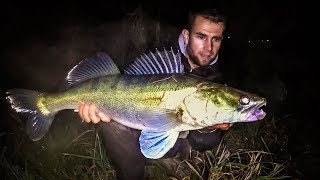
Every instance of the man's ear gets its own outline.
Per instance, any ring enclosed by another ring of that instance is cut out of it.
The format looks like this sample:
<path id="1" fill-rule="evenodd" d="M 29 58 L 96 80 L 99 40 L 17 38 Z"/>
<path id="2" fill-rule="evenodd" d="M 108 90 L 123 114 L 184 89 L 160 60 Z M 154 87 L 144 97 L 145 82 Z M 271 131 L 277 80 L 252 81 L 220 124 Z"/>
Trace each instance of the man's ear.
<path id="1" fill-rule="evenodd" d="M 185 45 L 187 45 L 189 41 L 189 31 L 187 29 L 183 29 L 182 32 L 183 38 Z"/>

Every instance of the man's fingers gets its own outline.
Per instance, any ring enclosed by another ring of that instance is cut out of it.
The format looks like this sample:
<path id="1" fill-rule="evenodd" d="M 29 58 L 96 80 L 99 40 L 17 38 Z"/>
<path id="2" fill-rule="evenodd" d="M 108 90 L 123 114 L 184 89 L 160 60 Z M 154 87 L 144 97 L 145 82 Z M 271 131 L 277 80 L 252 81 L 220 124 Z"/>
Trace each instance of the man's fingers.
<path id="1" fill-rule="evenodd" d="M 98 115 L 102 121 L 106 122 L 110 122 L 111 120 L 111 118 L 107 116 L 103 113 L 99 112 L 101 113 L 98 113 Z"/>
<path id="2" fill-rule="evenodd" d="M 218 124 L 213 126 L 213 128 L 225 130 L 226 130 L 232 125 L 229 123 L 224 123 L 222 124 Z"/>
<path id="3" fill-rule="evenodd" d="M 98 115 L 97 117 L 96 110 L 96 106 L 94 104 L 90 104 L 89 109 L 89 116 L 91 120 L 94 124 L 96 124 L 100 121 L 100 117 Z"/>
<path id="4" fill-rule="evenodd" d="M 86 120 L 87 123 L 91 122 L 91 120 L 89 116 L 89 107 L 90 105 L 89 104 L 85 104 L 82 111 L 82 116 L 85 122 Z"/>
<path id="5" fill-rule="evenodd" d="M 78 111 L 80 118 L 81 116 L 82 121 L 84 121 L 83 112 L 84 104 L 80 104 L 79 107 L 79 113 Z"/>
<path id="6" fill-rule="evenodd" d="M 220 124 L 215 124 L 217 125 L 207 127 L 202 129 L 202 130 L 207 131 L 211 131 L 215 129 L 227 130 L 227 129 L 233 125 L 234 124 L 228 123 L 224 123 Z"/>
<path id="7" fill-rule="evenodd" d="M 96 124 L 101 120 L 105 122 L 110 122 L 111 120 L 111 118 L 106 115 L 105 114 L 101 112 L 97 113 L 97 110 L 95 105 L 94 104 L 86 103 L 88 104 L 82 103 L 79 106 L 78 110 L 75 110 L 75 112 L 78 112 L 80 117 L 82 118 L 82 120 L 88 123 L 91 122 L 95 124 Z"/>

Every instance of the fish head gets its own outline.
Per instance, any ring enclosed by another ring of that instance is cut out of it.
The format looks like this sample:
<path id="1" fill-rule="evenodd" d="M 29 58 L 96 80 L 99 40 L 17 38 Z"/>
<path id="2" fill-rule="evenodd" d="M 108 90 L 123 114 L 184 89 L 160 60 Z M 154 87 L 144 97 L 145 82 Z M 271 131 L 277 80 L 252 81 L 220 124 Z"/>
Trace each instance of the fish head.
<path id="1" fill-rule="evenodd" d="M 194 94 L 187 97 L 185 101 L 186 111 L 196 122 L 198 124 L 203 127 L 207 126 L 211 126 L 217 124 L 225 123 L 246 122 L 251 122 L 263 119 L 266 114 L 261 108 L 261 107 L 266 105 L 267 102 L 265 98 L 259 96 L 248 92 L 239 90 L 235 88 L 229 87 L 225 85 L 212 83 L 201 83 L 197 86 L 197 90 Z"/>

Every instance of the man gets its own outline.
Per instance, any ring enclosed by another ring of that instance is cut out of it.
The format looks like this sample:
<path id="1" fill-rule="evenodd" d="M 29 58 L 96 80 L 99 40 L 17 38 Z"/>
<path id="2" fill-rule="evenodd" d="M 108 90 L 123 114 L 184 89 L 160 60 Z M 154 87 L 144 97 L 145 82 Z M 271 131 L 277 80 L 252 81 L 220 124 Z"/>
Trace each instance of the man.
<path id="1" fill-rule="evenodd" d="M 217 66 L 218 54 L 221 44 L 226 26 L 226 20 L 223 14 L 214 8 L 213 10 L 206 10 L 192 13 L 189 17 L 188 26 L 184 29 L 179 37 L 176 49 L 180 49 L 183 64 L 185 72 L 195 74 L 215 81 L 219 81 L 220 75 L 217 71 Z M 96 108 L 94 104 L 87 103 L 79 105 L 79 114 L 82 119 L 88 123 L 90 122 L 97 123 L 100 121 L 111 123 L 99 123 L 106 150 L 109 158 L 118 173 L 117 176 L 120 179 L 142 179 L 144 175 L 144 168 L 146 164 L 146 159 L 140 151 L 139 144 L 139 140 L 140 131 L 128 128 L 113 121 L 106 115 L 100 112 L 96 112 Z M 190 131 L 186 138 L 179 138 L 175 145 L 163 158 L 179 157 L 182 158 L 187 158 L 192 150 L 201 151 L 211 149 L 220 143 L 222 132 L 220 129 L 224 130 L 229 128 L 231 124 L 219 124 L 212 127 L 196 131 Z"/>

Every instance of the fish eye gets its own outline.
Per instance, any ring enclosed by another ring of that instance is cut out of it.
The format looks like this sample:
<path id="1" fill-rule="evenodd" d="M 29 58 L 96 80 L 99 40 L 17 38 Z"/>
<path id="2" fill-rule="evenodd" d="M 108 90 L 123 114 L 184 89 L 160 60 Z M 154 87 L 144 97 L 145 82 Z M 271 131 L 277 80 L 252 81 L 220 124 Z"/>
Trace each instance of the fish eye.
<path id="1" fill-rule="evenodd" d="M 246 105 L 250 103 L 250 101 L 249 97 L 244 95 L 245 96 L 241 96 L 240 98 L 240 102 L 242 105 Z"/>

